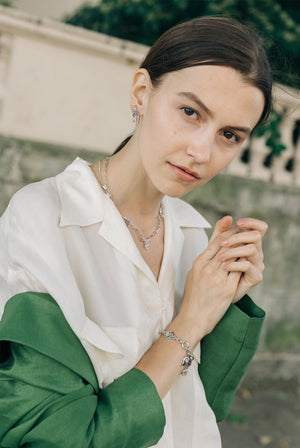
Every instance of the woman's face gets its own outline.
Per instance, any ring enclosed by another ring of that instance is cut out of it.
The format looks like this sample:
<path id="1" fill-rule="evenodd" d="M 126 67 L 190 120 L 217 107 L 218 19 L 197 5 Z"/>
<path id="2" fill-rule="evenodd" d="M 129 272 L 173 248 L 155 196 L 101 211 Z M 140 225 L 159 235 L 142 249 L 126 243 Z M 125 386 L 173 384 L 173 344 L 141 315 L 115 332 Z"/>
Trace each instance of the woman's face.
<path id="1" fill-rule="evenodd" d="M 226 167 L 238 153 L 243 143 L 261 116 L 264 105 L 264 97 L 261 91 L 244 80 L 239 72 L 229 67 L 207 65 L 188 68 L 167 74 L 157 88 L 151 88 L 151 82 L 144 82 L 144 87 L 133 89 L 142 118 L 136 132 L 136 139 L 143 167 L 149 179 L 155 188 L 163 194 L 175 197 L 179 197 L 207 182 Z M 143 76 L 147 77 L 148 73 L 144 69 L 137 78 L 136 84 L 143 85 Z"/>

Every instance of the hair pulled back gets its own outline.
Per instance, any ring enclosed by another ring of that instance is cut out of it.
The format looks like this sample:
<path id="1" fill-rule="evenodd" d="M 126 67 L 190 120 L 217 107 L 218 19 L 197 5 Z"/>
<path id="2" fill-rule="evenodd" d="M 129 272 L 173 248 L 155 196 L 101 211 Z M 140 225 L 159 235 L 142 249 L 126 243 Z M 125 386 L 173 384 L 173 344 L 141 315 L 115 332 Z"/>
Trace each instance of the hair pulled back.
<path id="1" fill-rule="evenodd" d="M 140 66 L 148 71 L 154 88 L 158 87 L 164 76 L 168 73 L 190 67 L 202 65 L 215 65 L 231 67 L 239 72 L 247 82 L 261 90 L 264 96 L 265 103 L 263 111 L 257 125 L 261 124 L 268 118 L 272 104 L 272 72 L 260 37 L 249 27 L 231 18 L 220 16 L 205 16 L 188 21 L 175 26 L 164 33 L 154 44 L 150 49 Z M 116 153 L 127 143 L 131 135 L 117 148 Z"/>

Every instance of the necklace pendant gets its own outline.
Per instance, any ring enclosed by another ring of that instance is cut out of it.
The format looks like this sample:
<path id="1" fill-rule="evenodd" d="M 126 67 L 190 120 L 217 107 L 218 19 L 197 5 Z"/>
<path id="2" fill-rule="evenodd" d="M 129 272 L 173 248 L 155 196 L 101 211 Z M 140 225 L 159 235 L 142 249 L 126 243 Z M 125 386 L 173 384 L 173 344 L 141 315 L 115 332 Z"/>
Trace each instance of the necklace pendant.
<path id="1" fill-rule="evenodd" d="M 111 194 L 109 188 L 107 184 L 104 184 L 103 187 L 103 189 L 106 195 L 110 198 L 111 198 Z"/>
<path id="2" fill-rule="evenodd" d="M 160 206 L 158 217 L 158 223 L 156 228 L 152 234 L 147 238 L 145 238 L 137 227 L 132 223 L 130 219 L 129 219 L 124 216 L 122 216 L 127 227 L 131 226 L 136 233 L 141 242 L 143 243 L 145 250 L 149 250 L 149 244 L 159 231 L 161 226 L 161 222 L 163 217 L 163 207 L 161 203 Z M 104 179 L 104 183 L 102 183 L 100 164 L 100 160 L 98 167 L 100 184 L 105 194 L 111 199 L 112 199 L 112 195 L 111 195 L 109 187 L 107 183 L 107 168 L 109 160 L 109 157 L 105 157 Z"/>

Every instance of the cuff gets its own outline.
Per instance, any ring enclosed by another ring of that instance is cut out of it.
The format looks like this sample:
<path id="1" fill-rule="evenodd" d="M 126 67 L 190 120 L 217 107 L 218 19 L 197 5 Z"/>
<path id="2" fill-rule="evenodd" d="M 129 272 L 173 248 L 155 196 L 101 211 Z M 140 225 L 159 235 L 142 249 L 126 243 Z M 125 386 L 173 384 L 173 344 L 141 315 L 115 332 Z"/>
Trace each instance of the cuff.
<path id="1" fill-rule="evenodd" d="M 201 363 L 198 368 L 200 376 L 204 386 L 208 403 L 215 413 L 217 421 L 224 419 L 230 409 L 236 389 L 247 367 L 255 352 L 258 345 L 260 333 L 265 315 L 264 311 L 256 305 L 248 296 L 244 296 L 237 304 L 232 304 L 214 330 L 201 341 Z"/>
<path id="2" fill-rule="evenodd" d="M 156 444 L 162 436 L 165 424 L 165 417 L 163 405 L 154 384 L 148 376 L 141 371 L 134 368 L 116 380 L 106 388 L 99 392 L 99 400 L 96 419 L 97 421 L 96 427 L 100 442 L 107 430 L 106 418 L 103 418 L 105 413 L 110 422 L 109 426 L 110 432 L 109 438 L 111 447 L 127 446 L 133 448 L 145 448 Z"/>

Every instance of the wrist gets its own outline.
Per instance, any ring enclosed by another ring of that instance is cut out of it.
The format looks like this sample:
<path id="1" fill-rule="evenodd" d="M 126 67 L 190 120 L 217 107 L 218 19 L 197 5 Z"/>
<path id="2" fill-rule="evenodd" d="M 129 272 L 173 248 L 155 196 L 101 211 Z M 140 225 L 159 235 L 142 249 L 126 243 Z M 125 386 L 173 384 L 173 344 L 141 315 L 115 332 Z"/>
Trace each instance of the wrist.
<path id="1" fill-rule="evenodd" d="M 199 327 L 196 323 L 184 318 L 179 314 L 178 314 L 165 330 L 169 331 L 173 331 L 176 335 L 178 337 L 189 342 L 190 348 L 192 352 L 198 343 L 205 335 L 201 332 Z"/>

